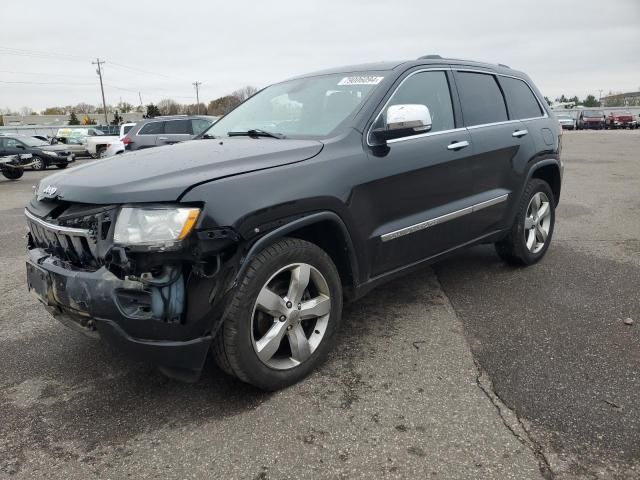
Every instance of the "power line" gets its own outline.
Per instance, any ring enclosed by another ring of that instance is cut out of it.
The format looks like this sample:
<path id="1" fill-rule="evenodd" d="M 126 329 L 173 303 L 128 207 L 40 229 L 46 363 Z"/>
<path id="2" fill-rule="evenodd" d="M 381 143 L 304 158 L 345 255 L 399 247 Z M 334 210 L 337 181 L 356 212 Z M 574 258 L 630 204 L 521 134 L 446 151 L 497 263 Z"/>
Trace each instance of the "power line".
<path id="1" fill-rule="evenodd" d="M 0 47 L 0 54 L 42 58 L 54 58 L 73 61 L 85 61 L 88 59 L 84 57 L 73 55 L 50 52 L 31 50 L 4 47 Z"/>
<path id="2" fill-rule="evenodd" d="M 185 79 L 175 76 L 167 74 L 152 71 L 124 65 L 120 63 L 109 61 L 109 65 L 135 72 L 140 73 L 147 75 L 154 75 L 166 78 L 180 81 L 184 81 Z"/>
<path id="3" fill-rule="evenodd" d="M 18 71 L 0 70 L 0 73 L 16 74 L 27 75 L 50 76 L 55 76 L 75 78 L 84 77 L 76 75 L 68 74 L 53 73 L 45 72 L 30 72 Z"/>
<path id="4" fill-rule="evenodd" d="M 53 85 L 76 86 L 83 86 L 94 85 L 94 83 L 85 83 L 63 82 L 44 82 L 22 81 L 8 81 L 0 80 L 0 83 L 9 84 L 20 84 L 43 85 Z"/>

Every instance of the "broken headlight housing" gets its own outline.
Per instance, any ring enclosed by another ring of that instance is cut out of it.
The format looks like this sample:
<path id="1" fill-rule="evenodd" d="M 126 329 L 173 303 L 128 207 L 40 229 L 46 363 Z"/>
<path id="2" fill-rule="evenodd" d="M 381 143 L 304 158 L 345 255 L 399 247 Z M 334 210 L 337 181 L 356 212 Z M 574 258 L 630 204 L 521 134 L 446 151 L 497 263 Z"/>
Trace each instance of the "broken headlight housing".
<path id="1" fill-rule="evenodd" d="M 159 205 L 147 205 L 136 207 L 123 207 L 118 216 L 114 231 L 114 244 L 128 246 L 142 246 L 162 248 L 172 247 L 184 240 L 193 229 L 200 213 L 200 209 L 193 207 L 178 207 Z"/>

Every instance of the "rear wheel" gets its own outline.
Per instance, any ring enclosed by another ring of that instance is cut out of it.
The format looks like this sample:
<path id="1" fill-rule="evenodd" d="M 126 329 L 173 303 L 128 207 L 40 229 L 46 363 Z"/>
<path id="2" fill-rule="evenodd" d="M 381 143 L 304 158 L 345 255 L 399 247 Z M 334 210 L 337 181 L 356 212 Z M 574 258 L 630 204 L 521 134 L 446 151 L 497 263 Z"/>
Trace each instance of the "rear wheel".
<path id="1" fill-rule="evenodd" d="M 31 163 L 31 168 L 34 170 L 42 170 L 46 169 L 46 164 L 44 160 L 39 157 L 33 157 L 33 159 Z"/>
<path id="2" fill-rule="evenodd" d="M 554 231 L 555 215 L 555 202 L 553 194 L 549 186 L 545 181 L 538 179 L 531 179 L 527 185 L 521 199 L 514 223 L 507 237 L 495 244 L 498 255 L 504 260 L 510 263 L 522 265 L 530 265 L 535 263 L 543 257 L 549 246 Z"/>
<path id="3" fill-rule="evenodd" d="M 261 251 L 251 262 L 236 290 L 225 322 L 216 336 L 213 348 L 213 354 L 219 366 L 225 371 L 263 390 L 272 391 L 294 384 L 306 376 L 322 362 L 331 348 L 334 336 L 341 319 L 342 307 L 342 289 L 337 269 L 328 255 L 314 244 L 298 239 L 284 238 Z"/>

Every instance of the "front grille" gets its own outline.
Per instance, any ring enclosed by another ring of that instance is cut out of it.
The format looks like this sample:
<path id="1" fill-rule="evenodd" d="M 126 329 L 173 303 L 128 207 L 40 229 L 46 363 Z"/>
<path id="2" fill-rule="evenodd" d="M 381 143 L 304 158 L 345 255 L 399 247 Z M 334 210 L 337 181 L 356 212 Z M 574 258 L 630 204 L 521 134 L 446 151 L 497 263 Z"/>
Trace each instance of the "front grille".
<path id="1" fill-rule="evenodd" d="M 49 223 L 33 215 L 27 209 L 25 211 L 32 241 L 35 247 L 41 248 L 51 254 L 76 266 L 91 267 L 96 267 L 98 264 L 96 238 L 92 230 L 81 228 L 76 228 Z"/>

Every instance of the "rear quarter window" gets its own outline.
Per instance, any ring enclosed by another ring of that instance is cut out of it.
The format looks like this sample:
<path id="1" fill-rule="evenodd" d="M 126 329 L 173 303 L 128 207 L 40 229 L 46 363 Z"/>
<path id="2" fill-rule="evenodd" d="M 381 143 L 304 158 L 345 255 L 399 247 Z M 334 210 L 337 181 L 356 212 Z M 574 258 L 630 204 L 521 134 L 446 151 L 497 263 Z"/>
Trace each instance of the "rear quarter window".
<path id="1" fill-rule="evenodd" d="M 491 74 L 468 72 L 457 72 L 456 77 L 456 82 L 462 108 L 464 121 L 466 126 L 470 126 L 500 122 L 508 120 L 506 107 L 502 93 L 497 83 L 495 76 Z"/>
<path id="2" fill-rule="evenodd" d="M 528 85 L 523 81 L 519 79 L 507 77 L 498 77 L 507 101 L 509 113 L 511 119 L 522 119 L 540 117 L 543 113 L 539 103 Z"/>
<path id="3" fill-rule="evenodd" d="M 192 135 L 193 131 L 191 121 L 186 119 L 184 120 L 171 120 L 166 122 L 165 127 L 165 134 L 187 134 Z"/>

